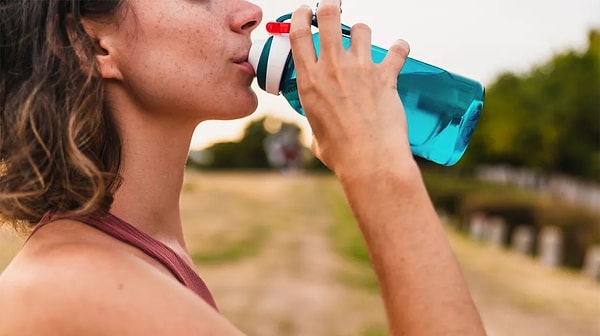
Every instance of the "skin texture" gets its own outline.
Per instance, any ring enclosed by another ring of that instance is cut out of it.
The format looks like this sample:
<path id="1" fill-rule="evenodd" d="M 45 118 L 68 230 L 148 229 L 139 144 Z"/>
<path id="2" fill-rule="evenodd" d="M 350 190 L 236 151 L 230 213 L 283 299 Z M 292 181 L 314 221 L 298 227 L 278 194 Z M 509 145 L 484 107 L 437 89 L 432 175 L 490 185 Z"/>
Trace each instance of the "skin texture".
<path id="1" fill-rule="evenodd" d="M 340 37 L 340 9 L 338 0 L 322 0 L 317 12 L 321 36 L 321 58 L 316 60 L 310 36 L 310 8 L 302 7 L 294 12 L 290 34 L 301 101 L 314 134 L 313 151 L 338 177 L 365 238 L 380 284 L 392 335 L 485 335 L 483 327 L 410 152 L 404 110 L 395 88 L 397 75 L 410 51 L 406 42 L 400 41 L 392 45 L 386 59 L 377 66 L 370 61 L 370 29 L 361 23 L 352 28 L 352 47 L 347 51 L 343 50 Z M 111 212 L 169 246 L 191 264 L 183 237 L 178 201 L 183 179 L 183 170 L 193 130 L 203 120 L 241 118 L 253 112 L 258 102 L 249 86 L 254 76 L 245 61 L 250 45 L 250 34 L 260 21 L 263 13 L 255 6 L 242 0 L 206 1 L 177 0 L 161 1 L 131 0 L 124 20 L 117 25 L 82 22 L 103 50 L 97 57 L 105 84 L 106 93 L 123 137 L 122 185 L 116 194 Z M 78 222 L 62 220 L 47 225 L 38 231 L 0 277 L 0 335 L 237 335 L 242 333 L 192 292 L 184 288 L 162 267 L 139 251 Z"/>

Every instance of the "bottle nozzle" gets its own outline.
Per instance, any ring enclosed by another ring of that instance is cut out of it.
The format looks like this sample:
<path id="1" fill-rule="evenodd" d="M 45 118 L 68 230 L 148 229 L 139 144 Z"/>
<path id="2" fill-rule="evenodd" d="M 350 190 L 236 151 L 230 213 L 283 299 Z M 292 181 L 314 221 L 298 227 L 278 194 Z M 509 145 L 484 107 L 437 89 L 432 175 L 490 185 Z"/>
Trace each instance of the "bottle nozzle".
<path id="1" fill-rule="evenodd" d="M 286 34 L 290 32 L 290 28 L 291 24 L 287 22 L 268 22 L 266 25 L 266 29 L 268 33 L 273 34 Z"/>

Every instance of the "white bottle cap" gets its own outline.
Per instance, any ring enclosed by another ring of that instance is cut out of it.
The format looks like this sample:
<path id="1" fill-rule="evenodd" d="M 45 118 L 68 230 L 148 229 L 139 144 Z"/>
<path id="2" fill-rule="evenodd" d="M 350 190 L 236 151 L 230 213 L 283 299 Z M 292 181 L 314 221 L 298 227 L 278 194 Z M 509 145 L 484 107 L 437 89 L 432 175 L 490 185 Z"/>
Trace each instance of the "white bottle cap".
<path id="1" fill-rule="evenodd" d="M 279 95 L 282 76 L 288 60 L 291 55 L 291 48 L 289 38 L 287 34 L 277 34 L 269 37 L 265 40 L 258 40 L 254 41 L 250 49 L 248 60 L 256 72 L 257 80 L 260 87 L 267 92 L 275 95 Z"/>

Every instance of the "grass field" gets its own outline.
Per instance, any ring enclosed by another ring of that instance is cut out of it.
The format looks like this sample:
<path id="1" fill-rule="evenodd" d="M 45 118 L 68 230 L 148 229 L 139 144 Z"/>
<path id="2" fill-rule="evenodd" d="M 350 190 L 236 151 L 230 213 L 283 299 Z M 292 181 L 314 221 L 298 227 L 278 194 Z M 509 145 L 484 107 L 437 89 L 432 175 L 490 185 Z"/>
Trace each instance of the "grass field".
<path id="1" fill-rule="evenodd" d="M 386 335 L 383 309 L 374 276 L 365 253 L 363 243 L 343 199 L 340 188 L 330 175 L 317 175 L 241 172 L 220 173 L 188 171 L 180 201 L 188 247 L 201 275 L 210 287 L 223 314 L 249 335 L 347 335 L 370 336 Z M 470 240 L 448 226 L 448 236 L 461 265 L 490 336 L 585 336 L 600 335 L 600 285 L 573 272 L 544 268 L 533 259 Z M 17 251 L 22 241 L 0 229 L 0 270 L 4 268 Z"/>

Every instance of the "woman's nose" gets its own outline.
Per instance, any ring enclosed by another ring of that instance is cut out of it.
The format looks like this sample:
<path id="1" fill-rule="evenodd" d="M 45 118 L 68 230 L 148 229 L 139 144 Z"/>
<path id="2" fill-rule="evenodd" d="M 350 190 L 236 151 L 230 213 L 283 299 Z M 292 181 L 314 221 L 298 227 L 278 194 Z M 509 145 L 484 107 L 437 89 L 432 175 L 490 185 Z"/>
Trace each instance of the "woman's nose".
<path id="1" fill-rule="evenodd" d="M 252 3 L 243 0 L 239 10 L 232 14 L 231 22 L 231 26 L 234 31 L 245 34 L 249 34 L 260 24 L 263 15 L 262 10 L 260 7 Z"/>

